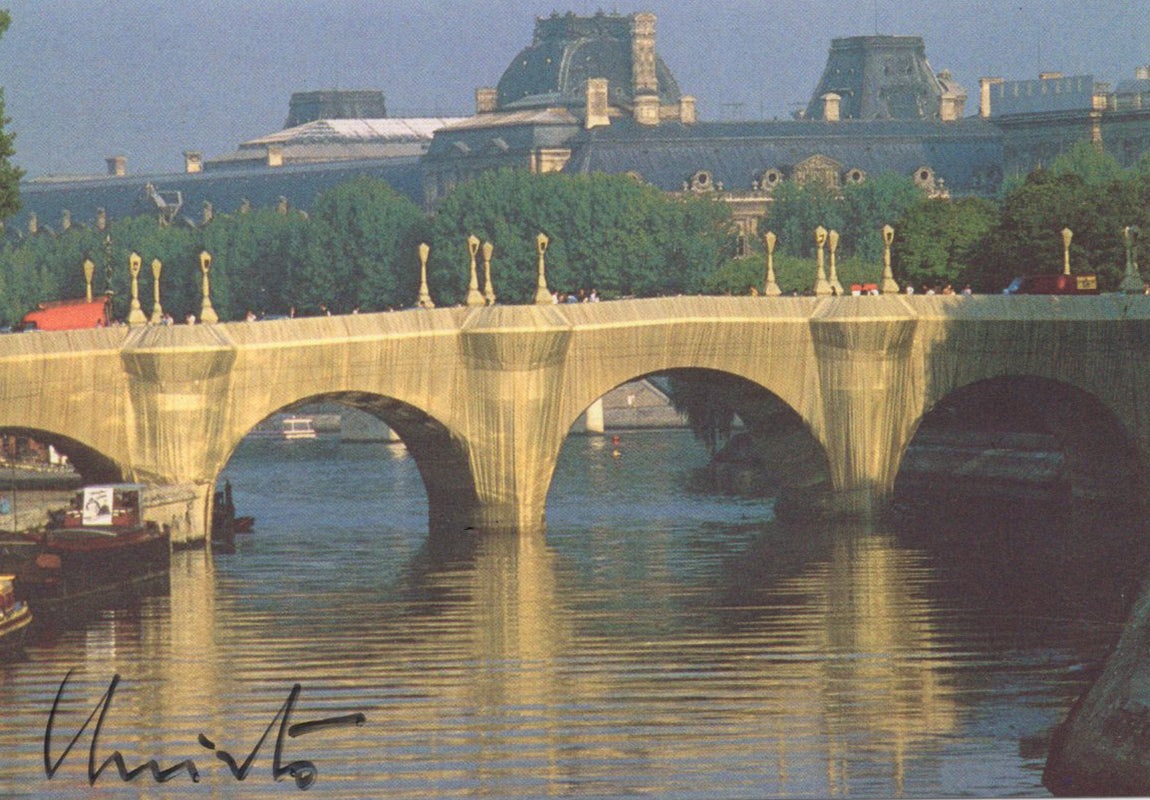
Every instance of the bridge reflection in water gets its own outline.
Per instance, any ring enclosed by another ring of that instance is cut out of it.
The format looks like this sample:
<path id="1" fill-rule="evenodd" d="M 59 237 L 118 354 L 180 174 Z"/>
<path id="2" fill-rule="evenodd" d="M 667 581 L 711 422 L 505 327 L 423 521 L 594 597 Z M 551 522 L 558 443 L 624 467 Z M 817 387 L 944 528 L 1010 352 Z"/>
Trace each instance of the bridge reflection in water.
<path id="1" fill-rule="evenodd" d="M 773 524 L 770 502 L 713 495 L 683 480 L 707 455 L 683 430 L 624 434 L 621 460 L 581 436 L 570 438 L 557 467 L 549 529 L 430 538 L 419 516 L 424 499 L 414 462 L 387 458 L 385 445 L 247 441 L 226 468 L 240 502 L 260 518 L 260 529 L 231 557 L 199 550 L 174 553 L 170 593 L 32 647 L 28 662 L 0 667 L 0 703 L 13 710 L 0 727 L 8 780 L 32 796 L 69 797 L 85 780 L 82 749 L 50 784 L 42 780 L 43 705 L 68 667 L 78 667 L 66 705 L 67 722 L 75 724 L 92 709 L 114 671 L 124 676 L 103 740 L 135 761 L 157 754 L 164 763 L 195 757 L 210 787 L 236 789 L 223 767 L 195 742 L 198 733 L 246 754 L 298 680 L 303 688 L 294 722 L 362 710 L 368 725 L 287 741 L 288 756 L 316 760 L 319 797 L 534 796 L 558 793 L 764 796 L 1022 794 L 1037 791 L 1044 737 L 1087 678 L 1076 666 L 1097 659 L 1118 627 L 1079 600 L 1119 589 L 1101 580 L 1116 554 L 1133 552 L 1121 537 L 1095 530 L 1010 537 L 994 526 L 901 532 L 873 523 Z M 240 790 L 248 798 L 282 796 L 265 752 Z M 184 797 L 187 785 L 148 786 L 149 796 Z M 1088 533 L 1098 540 L 1085 555 L 1077 545 Z M 1073 568 L 1052 570 L 1071 551 Z"/>

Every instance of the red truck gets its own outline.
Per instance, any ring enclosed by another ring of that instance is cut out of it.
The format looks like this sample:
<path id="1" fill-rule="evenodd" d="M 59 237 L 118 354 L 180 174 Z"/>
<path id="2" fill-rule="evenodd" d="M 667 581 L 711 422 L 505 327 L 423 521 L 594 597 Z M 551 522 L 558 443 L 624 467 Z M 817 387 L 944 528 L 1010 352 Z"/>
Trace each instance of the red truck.
<path id="1" fill-rule="evenodd" d="M 33 330 L 52 331 L 104 327 L 109 324 L 108 310 L 111 298 L 106 295 L 89 301 L 85 299 L 66 300 L 40 303 L 37 310 L 27 313 L 15 328 L 20 331 Z"/>

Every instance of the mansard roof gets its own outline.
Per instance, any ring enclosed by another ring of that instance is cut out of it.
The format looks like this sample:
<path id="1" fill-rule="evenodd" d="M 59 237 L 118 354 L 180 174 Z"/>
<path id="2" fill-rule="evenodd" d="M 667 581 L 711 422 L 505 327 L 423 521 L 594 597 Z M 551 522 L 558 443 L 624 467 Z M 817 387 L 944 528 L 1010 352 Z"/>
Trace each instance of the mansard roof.
<path id="1" fill-rule="evenodd" d="M 935 119 L 939 117 L 940 99 L 944 91 L 962 91 L 956 84 L 944 87 L 926 62 L 924 40 L 919 36 L 879 36 L 875 35 L 833 39 L 823 75 L 809 102 L 805 115 L 810 119 L 823 119 L 823 94 L 836 93 L 841 99 L 839 112 L 842 119 Z"/>
<path id="2" fill-rule="evenodd" d="M 537 19 L 533 43 L 518 54 L 502 75 L 497 88 L 499 109 L 508 109 L 584 105 L 586 81 L 591 78 L 607 78 L 610 105 L 623 108 L 633 107 L 632 15 L 598 14 L 592 17 L 580 17 L 569 14 Z M 661 58 L 655 54 L 655 67 L 660 105 L 678 104 L 680 97 L 679 85 Z"/>
<path id="3" fill-rule="evenodd" d="M 433 117 L 429 118 L 332 119 L 317 120 L 244 142 L 233 153 L 207 162 L 208 169 L 266 162 L 268 146 L 279 146 L 285 162 L 318 162 L 420 155 L 426 151 L 436 130 L 464 119 L 456 117 Z"/>
<path id="4" fill-rule="evenodd" d="M 704 170 L 727 191 L 748 191 L 766 170 L 776 169 L 787 176 L 794 166 L 817 154 L 842 164 L 845 170 L 858 169 L 869 175 L 891 172 L 909 175 L 924 165 L 943 179 L 948 190 L 959 193 L 987 193 L 992 190 L 988 183 L 1001 177 L 1001 135 L 996 126 L 977 117 L 944 123 L 925 120 L 824 122 L 820 121 L 715 122 L 688 125 L 668 121 L 652 128 L 624 120 L 587 132 L 566 168 L 569 172 L 635 173 L 648 183 L 667 191 L 679 191 L 694 172 Z"/>
<path id="5" fill-rule="evenodd" d="M 21 183 L 20 191 L 23 209 L 5 223 L 6 232 L 11 234 L 27 230 L 28 213 L 36 213 L 39 224 L 57 227 L 64 210 L 70 211 L 75 225 L 93 225 L 99 208 L 104 208 L 110 221 L 152 211 L 139 203 L 147 184 L 164 193 L 180 191 L 182 198 L 182 216 L 194 222 L 200 221 L 204 201 L 211 202 L 215 214 L 234 213 L 245 199 L 255 208 L 274 207 L 281 196 L 286 198 L 292 208 L 309 210 L 317 196 L 343 182 L 366 176 L 384 179 L 395 190 L 418 203 L 422 203 L 422 188 L 417 157 L 286 165 L 276 168 L 243 168 L 195 173 L 150 174 L 27 181 Z"/>

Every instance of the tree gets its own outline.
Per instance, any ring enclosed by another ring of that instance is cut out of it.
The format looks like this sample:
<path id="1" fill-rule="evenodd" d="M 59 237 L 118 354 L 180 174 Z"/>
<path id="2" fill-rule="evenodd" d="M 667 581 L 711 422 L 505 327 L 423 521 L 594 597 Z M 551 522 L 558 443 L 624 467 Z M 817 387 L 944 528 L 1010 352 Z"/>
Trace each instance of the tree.
<path id="1" fill-rule="evenodd" d="M 788 181 L 775 188 L 767 225 L 778 237 L 780 251 L 790 255 L 810 258 L 816 252 L 815 231 L 820 225 L 828 230 L 841 230 L 845 221 L 843 204 L 837 190 L 814 181 L 801 185 Z"/>
<path id="2" fill-rule="evenodd" d="M 263 208 L 240 214 L 217 216 L 202 232 L 202 248 L 213 255 L 212 275 L 213 303 L 221 319 L 240 319 L 249 309 L 259 314 L 288 312 L 291 306 L 299 304 L 292 290 L 294 276 L 300 273 L 307 256 L 310 226 L 307 216 L 295 211 L 283 213 L 271 208 Z M 198 260 L 192 265 L 193 275 L 199 275 Z"/>
<path id="3" fill-rule="evenodd" d="M 12 164 L 11 159 L 15 152 L 14 147 L 15 134 L 3 130 L 11 120 L 4 115 L 3 92 L 0 88 L 0 220 L 7 219 L 19 210 L 21 206 L 19 196 L 19 182 L 25 172 Z M 0 38 L 6 31 L 11 21 L 9 14 L 5 10 L 0 10 Z"/>
<path id="4" fill-rule="evenodd" d="M 1123 170 L 1115 158 L 1100 147 L 1090 142 L 1080 141 L 1058 157 L 1050 164 L 1049 171 L 1054 176 L 1075 175 L 1082 179 L 1084 184 L 1091 187 L 1106 186 L 1123 176 Z"/>
<path id="5" fill-rule="evenodd" d="M 940 283 L 966 283 L 973 279 L 976 256 L 998 218 L 997 208 L 993 203 L 982 198 L 962 198 L 952 201 L 936 197 L 914 205 L 895 223 L 895 239 L 892 248 L 892 263 L 898 280 L 916 285 Z"/>
<path id="6" fill-rule="evenodd" d="M 322 304 L 334 311 L 348 312 L 354 308 L 376 310 L 411 305 L 418 293 L 417 248 L 423 233 L 424 215 L 415 204 L 401 196 L 381 179 L 360 178 L 335 187 L 318 198 L 312 212 L 307 257 L 291 280 L 293 293 L 301 306 L 316 309 Z"/>
<path id="7" fill-rule="evenodd" d="M 536 287 L 536 235 L 542 231 L 551 239 L 546 255 L 548 287 L 564 292 L 595 288 L 604 296 L 669 294 L 701 291 L 703 282 L 735 245 L 727 206 L 709 198 L 676 198 L 625 176 L 548 174 L 536 175 L 518 169 L 486 173 L 456 188 L 439 206 L 432 224 L 431 291 L 438 303 L 459 302 L 465 295 L 469 275 L 466 239 L 471 234 L 494 245 L 492 272 L 497 297 L 510 303 L 532 302 Z"/>
<path id="8" fill-rule="evenodd" d="M 1028 175 L 1024 183 L 1006 196 L 997 224 L 988 233 L 983 247 L 972 258 L 971 280 L 977 291 L 1001 291 L 1015 276 L 1059 272 L 1062 268 L 1062 228 L 1073 230 L 1071 257 L 1073 271 L 1098 273 L 1103 290 L 1111 290 L 1117 285 L 1124 263 L 1118 255 L 1121 251 L 1121 228 L 1125 224 L 1115 210 L 1107 210 L 1106 197 L 1116 197 L 1113 185 L 1088 185 L 1080 175 L 1069 172 L 1057 175 L 1048 170 L 1037 170 Z"/>
<path id="9" fill-rule="evenodd" d="M 926 198 L 923 192 L 910 177 L 892 173 L 884 173 L 869 177 L 861 183 L 847 185 L 843 190 L 843 226 L 840 230 L 846 252 L 864 261 L 881 262 L 884 248 L 882 237 L 883 225 L 892 225 L 912 209 L 924 202 Z"/>

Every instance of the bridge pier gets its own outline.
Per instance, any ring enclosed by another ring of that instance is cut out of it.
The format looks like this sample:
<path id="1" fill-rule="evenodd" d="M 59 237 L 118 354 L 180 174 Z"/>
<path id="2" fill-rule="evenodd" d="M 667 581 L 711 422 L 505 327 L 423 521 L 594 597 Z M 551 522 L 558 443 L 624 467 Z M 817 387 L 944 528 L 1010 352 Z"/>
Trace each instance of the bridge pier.
<path id="1" fill-rule="evenodd" d="M 884 508 L 891 498 L 900 458 L 916 418 L 916 394 L 921 390 L 911 371 L 911 354 L 917 321 L 912 315 L 858 318 L 839 306 L 839 312 L 811 319 L 822 406 L 818 434 L 826 450 L 833 492 L 828 500 L 831 513 L 862 518 L 872 518 Z"/>
<path id="2" fill-rule="evenodd" d="M 464 414 L 470 464 L 475 487 L 475 504 L 470 513 L 478 528 L 532 530 L 543 527 L 545 501 L 560 447 L 568 431 L 562 420 L 563 371 L 572 333 L 571 323 L 555 307 L 541 306 L 495 306 L 474 309 L 463 322 L 461 341 L 467 391 Z"/>

